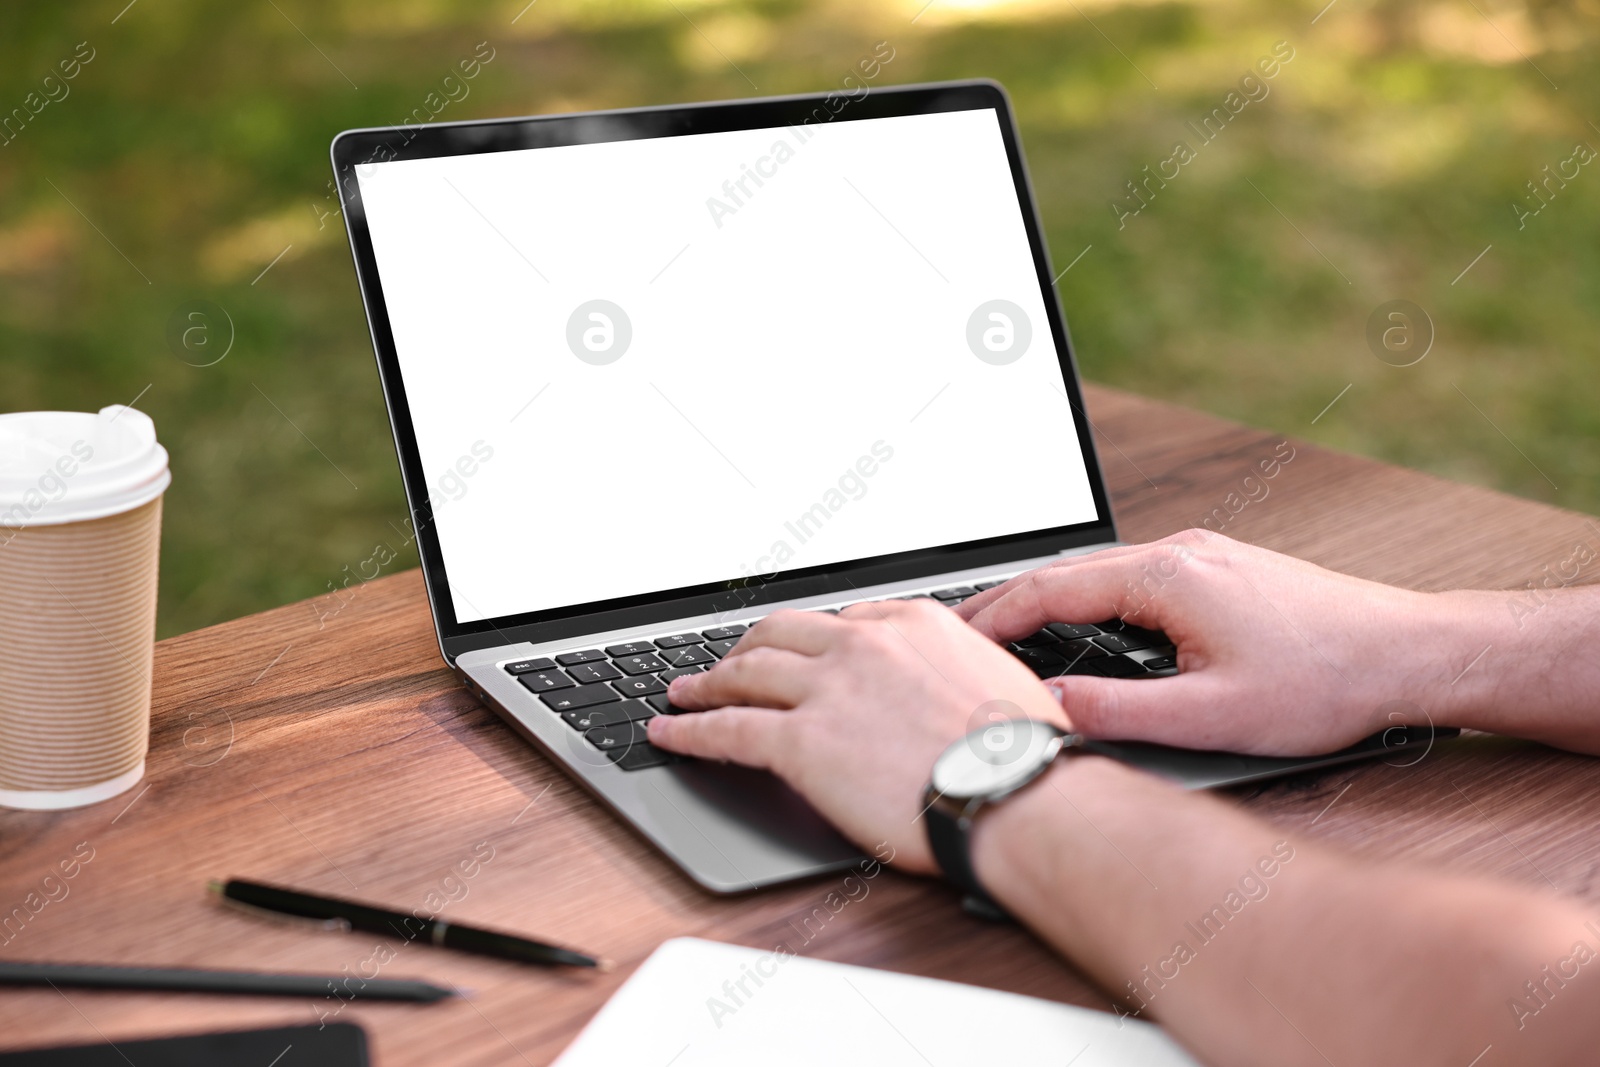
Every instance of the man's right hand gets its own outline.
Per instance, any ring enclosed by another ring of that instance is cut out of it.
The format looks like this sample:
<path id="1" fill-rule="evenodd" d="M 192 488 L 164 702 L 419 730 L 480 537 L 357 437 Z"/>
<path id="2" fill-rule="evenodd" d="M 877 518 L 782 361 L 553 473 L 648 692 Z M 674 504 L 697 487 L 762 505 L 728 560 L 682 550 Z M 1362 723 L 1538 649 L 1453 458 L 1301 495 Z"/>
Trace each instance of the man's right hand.
<path id="1" fill-rule="evenodd" d="M 1418 593 L 1347 576 L 1204 530 L 1191 530 L 1150 544 L 1115 548 L 1051 563 L 964 601 L 956 610 L 983 634 L 1002 642 L 1018 639 L 1052 622 L 1091 623 L 1117 615 L 1129 623 L 1166 632 L 1178 648 L 1178 676 L 1140 681 L 1069 675 L 1052 681 L 1075 728 L 1095 737 L 1270 755 L 1298 755 L 1331 752 L 1391 726 L 1443 724 L 1452 681 L 1468 665 L 1474 604 L 1450 594 Z"/>

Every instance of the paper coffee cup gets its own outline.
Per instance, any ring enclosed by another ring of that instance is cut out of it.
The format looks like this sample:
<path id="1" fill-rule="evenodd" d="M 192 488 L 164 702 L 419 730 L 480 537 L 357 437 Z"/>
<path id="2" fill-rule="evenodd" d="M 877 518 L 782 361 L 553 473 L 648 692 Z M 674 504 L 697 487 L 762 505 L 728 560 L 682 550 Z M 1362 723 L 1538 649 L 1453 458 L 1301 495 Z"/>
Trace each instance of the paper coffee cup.
<path id="1" fill-rule="evenodd" d="M 133 408 L 117 405 L 91 413 L 39 412 L 0 415 L 0 806 L 35 810 L 68 808 L 99 802 L 127 790 L 142 778 L 148 746 L 162 492 L 171 483 L 166 450 L 157 443 L 152 420 Z"/>

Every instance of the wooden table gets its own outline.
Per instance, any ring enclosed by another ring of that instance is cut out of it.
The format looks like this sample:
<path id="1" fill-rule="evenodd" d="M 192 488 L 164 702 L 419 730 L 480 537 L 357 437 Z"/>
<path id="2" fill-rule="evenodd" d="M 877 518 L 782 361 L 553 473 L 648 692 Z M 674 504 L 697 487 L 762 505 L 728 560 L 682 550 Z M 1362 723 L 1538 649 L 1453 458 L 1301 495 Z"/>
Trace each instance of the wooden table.
<path id="1" fill-rule="evenodd" d="M 214 907 L 204 890 L 208 879 L 243 875 L 420 908 L 431 894 L 456 897 L 445 915 L 537 932 L 615 958 L 612 974 L 559 973 L 404 945 L 382 975 L 424 977 L 476 989 L 474 999 L 424 1006 L 351 1003 L 336 1018 L 362 1023 L 382 1064 L 548 1063 L 663 938 L 694 935 L 985 985 L 1104 1008 L 1109 999 L 1022 931 L 966 919 L 942 886 L 889 872 L 807 939 L 800 924 L 835 886 L 837 878 L 727 900 L 702 893 L 459 687 L 438 656 L 418 571 L 355 585 L 344 600 L 305 601 L 161 642 L 157 647 L 152 746 L 144 785 L 90 809 L 54 814 L 0 812 L 0 918 L 14 916 L 0 936 L 0 959 L 118 961 L 370 973 L 377 937 L 306 932 Z M 1399 857 L 1600 899 L 1600 762 L 1518 742 L 1474 736 L 1441 746 L 1416 766 L 1361 765 L 1247 791 L 1243 803 L 1282 826 L 1375 857 Z M 1467 586 L 1519 589 L 1584 541 L 1600 546 L 1600 529 L 1584 516 L 1298 443 L 1268 495 L 1229 519 L 1226 533 L 1364 577 L 1425 589 Z M 1285 438 L 1104 388 L 1089 388 L 1088 401 L 1123 537 L 1143 541 L 1201 522 Z M 0 990 L 0 1046 L 314 1021 L 339 1003 L 176 995 Z M 70 881 L 44 881 L 75 850 L 93 856 Z M 476 854 L 493 856 L 465 880 L 451 870 Z M 14 919 L 31 894 L 38 913 Z"/>

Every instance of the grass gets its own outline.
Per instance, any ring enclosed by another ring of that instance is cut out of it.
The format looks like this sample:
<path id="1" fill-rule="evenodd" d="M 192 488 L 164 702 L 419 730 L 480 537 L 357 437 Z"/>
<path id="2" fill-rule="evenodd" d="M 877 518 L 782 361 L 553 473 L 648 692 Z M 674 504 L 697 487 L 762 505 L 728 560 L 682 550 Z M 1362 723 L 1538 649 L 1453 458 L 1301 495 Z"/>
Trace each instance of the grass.
<path id="1" fill-rule="evenodd" d="M 1519 221 L 1512 204 L 1537 205 L 1527 187 L 1586 144 L 1600 149 L 1600 22 L 1595 4 L 1367 2 L 1309 3 L 946 3 L 729 3 L 645 0 L 354 3 L 120 3 L 7 6 L 0 14 L 0 115 L 19 106 L 85 41 L 94 58 L 0 150 L 0 410 L 91 409 L 139 397 L 173 456 L 162 568 L 160 631 L 168 635 L 328 590 L 385 544 L 400 547 L 404 502 L 342 225 L 329 211 L 327 141 L 343 127 L 398 122 L 485 40 L 495 55 L 442 120 L 832 88 L 881 39 L 895 48 L 882 83 L 993 76 L 1013 92 L 1057 270 L 1089 248 L 1058 284 L 1087 377 L 1329 444 L 1586 511 L 1600 506 L 1595 344 L 1600 328 L 1600 158 L 1548 188 L 1542 212 Z M 1372 310 L 1397 297 L 1422 305 L 1437 330 L 1427 358 L 1403 369 L 1376 360 L 1364 339 Z M 219 304 L 232 320 L 233 348 L 213 367 L 179 361 L 167 345 L 169 318 L 195 299 Z M 1295 56 L 1214 140 L 1202 146 L 1191 129 L 1281 40 Z M 1121 224 L 1111 202 L 1134 205 L 1125 184 L 1170 155 L 1184 139 L 1197 157 Z M 386 570 L 415 564 L 407 549 Z"/>

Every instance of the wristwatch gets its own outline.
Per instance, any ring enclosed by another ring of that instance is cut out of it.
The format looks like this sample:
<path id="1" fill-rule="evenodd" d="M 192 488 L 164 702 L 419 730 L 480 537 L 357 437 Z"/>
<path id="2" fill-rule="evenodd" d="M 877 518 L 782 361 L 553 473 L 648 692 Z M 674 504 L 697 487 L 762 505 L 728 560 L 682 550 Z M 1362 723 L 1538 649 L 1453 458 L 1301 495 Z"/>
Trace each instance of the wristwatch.
<path id="1" fill-rule="evenodd" d="M 979 810 L 1018 791 L 1043 774 L 1058 756 L 1082 751 L 1084 738 L 1047 722 L 1019 718 L 985 725 L 951 744 L 936 761 L 924 797 L 927 832 L 931 849 L 945 877 L 965 893 L 961 906 L 970 913 L 996 921 L 1009 921 L 1009 915 L 985 892 L 972 867 L 969 834 Z"/>

